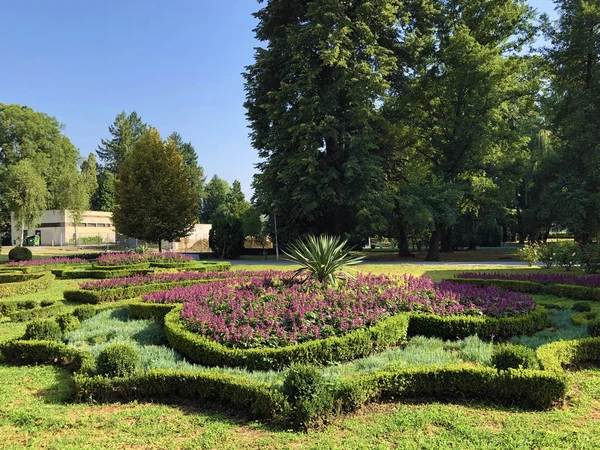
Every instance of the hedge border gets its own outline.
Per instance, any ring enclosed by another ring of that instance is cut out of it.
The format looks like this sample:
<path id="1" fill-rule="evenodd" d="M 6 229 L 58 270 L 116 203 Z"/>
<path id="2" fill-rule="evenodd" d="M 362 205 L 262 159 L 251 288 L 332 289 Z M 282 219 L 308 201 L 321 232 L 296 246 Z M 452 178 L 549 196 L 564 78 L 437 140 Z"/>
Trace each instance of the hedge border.
<path id="1" fill-rule="evenodd" d="M 13 313 L 10 313 L 8 317 L 14 322 L 23 322 L 35 319 L 42 318 L 49 318 L 54 316 L 63 310 L 64 306 L 61 302 L 55 302 L 50 305 L 37 307 L 31 309 L 19 310 Z"/>
<path id="2" fill-rule="evenodd" d="M 458 340 L 473 335 L 485 340 L 498 340 L 503 341 L 519 335 L 530 335 L 545 328 L 549 324 L 547 310 L 539 305 L 534 311 L 513 316 L 496 318 L 492 317 L 470 316 L 439 316 L 431 314 L 425 314 L 415 313 L 411 315 L 408 332 L 409 337 L 419 335 L 430 337 L 436 337 L 448 340 Z"/>
<path id="3" fill-rule="evenodd" d="M 569 368 L 583 364 L 591 364 L 600 367 L 600 337 L 589 337 L 581 339 L 553 342 L 539 347 L 536 353 L 541 366 L 544 370 L 553 371 L 562 371 Z"/>
<path id="4" fill-rule="evenodd" d="M 49 272 L 42 272 L 39 277 L 25 281 L 10 283 L 4 283 L 0 284 L 0 298 L 18 295 L 33 293 L 49 288 L 52 284 L 56 276 Z"/>
<path id="5" fill-rule="evenodd" d="M 531 281 L 521 280 L 488 279 L 468 278 L 452 278 L 447 281 L 462 283 L 473 284 L 479 287 L 484 287 L 493 286 L 501 289 L 510 290 L 533 294 L 545 294 L 570 298 L 578 300 L 586 300 L 596 302 L 600 302 L 600 288 L 586 286 L 563 284 L 545 284 Z"/>
<path id="6" fill-rule="evenodd" d="M 206 366 L 220 366 L 245 368 L 249 370 L 277 370 L 282 369 L 294 363 L 299 363 L 321 365 L 329 363 L 347 361 L 370 355 L 375 348 L 382 349 L 398 343 L 406 339 L 409 320 L 409 314 L 398 314 L 383 320 L 365 330 L 356 330 L 342 337 L 332 337 L 279 348 L 241 349 L 230 348 L 186 329 L 180 319 L 181 305 L 176 305 L 164 318 L 164 327 L 170 346 L 193 362 Z"/>
<path id="7" fill-rule="evenodd" d="M 70 347 L 65 344 L 53 341 L 23 340 L 12 340 L 0 344 L 0 349 L 5 361 L 17 365 L 27 365 L 48 364 L 63 367 L 73 372 L 90 373 L 94 370 L 95 364 L 93 355 L 87 352 Z"/>
<path id="8" fill-rule="evenodd" d="M 100 279 L 115 278 L 135 275 L 140 274 L 146 274 L 155 272 L 155 269 L 142 269 L 120 270 L 93 270 L 86 270 L 82 271 L 78 270 L 67 270 L 63 271 L 62 276 L 63 278 L 72 279 L 86 279 L 84 278 Z"/>

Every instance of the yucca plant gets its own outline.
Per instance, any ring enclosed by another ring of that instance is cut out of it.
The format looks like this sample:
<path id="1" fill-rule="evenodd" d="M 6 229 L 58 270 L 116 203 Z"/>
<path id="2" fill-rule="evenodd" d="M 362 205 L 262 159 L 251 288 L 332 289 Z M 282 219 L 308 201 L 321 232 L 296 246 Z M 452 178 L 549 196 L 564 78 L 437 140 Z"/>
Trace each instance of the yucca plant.
<path id="1" fill-rule="evenodd" d="M 344 267 L 360 263 L 365 258 L 361 256 L 357 257 L 351 256 L 346 248 L 347 240 L 341 241 L 340 237 L 323 235 L 317 237 L 313 235 L 308 235 L 304 240 L 300 239 L 288 246 L 288 251 L 283 251 L 288 260 L 303 266 L 297 270 L 294 277 L 304 272 L 308 272 L 310 278 L 316 279 L 320 282 L 328 282 L 334 286 L 338 278 L 343 277 L 354 279 L 351 274 L 343 270 Z"/>

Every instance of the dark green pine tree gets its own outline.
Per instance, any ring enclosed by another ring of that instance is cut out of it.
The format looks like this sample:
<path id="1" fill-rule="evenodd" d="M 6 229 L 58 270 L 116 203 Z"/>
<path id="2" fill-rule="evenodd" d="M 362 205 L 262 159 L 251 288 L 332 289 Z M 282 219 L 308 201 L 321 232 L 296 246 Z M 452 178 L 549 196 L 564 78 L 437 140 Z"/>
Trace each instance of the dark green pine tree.
<path id="1" fill-rule="evenodd" d="M 174 132 L 167 138 L 173 140 L 182 154 L 184 161 L 184 165 L 188 172 L 188 177 L 190 180 L 191 185 L 198 188 L 200 193 L 202 193 L 206 179 L 203 168 L 198 164 L 198 156 L 191 142 L 184 143 L 180 133 Z"/>
<path id="2" fill-rule="evenodd" d="M 147 129 L 147 125 L 142 122 L 141 118 L 135 111 L 128 115 L 123 111 L 117 115 L 113 124 L 109 126 L 109 131 L 111 135 L 111 139 L 102 139 L 96 151 L 104 167 L 115 175 L 118 175 L 119 166 L 129 153 L 141 136 Z"/>
<path id="3" fill-rule="evenodd" d="M 377 106 L 389 86 L 387 77 L 396 67 L 397 61 L 390 47 L 395 37 L 400 2 L 396 0 L 359 0 L 351 2 L 294 0 L 271 0 L 254 16 L 259 20 L 255 35 L 264 45 L 256 51 L 254 63 L 245 72 L 247 100 L 245 104 L 252 131 L 251 138 L 261 160 L 257 165 L 259 171 L 254 180 L 257 206 L 265 213 L 276 212 L 281 233 L 285 240 L 307 232 L 341 234 L 355 231 L 361 216 L 377 223 L 379 192 L 383 192 L 381 162 L 375 153 L 374 122 L 379 115 Z"/>

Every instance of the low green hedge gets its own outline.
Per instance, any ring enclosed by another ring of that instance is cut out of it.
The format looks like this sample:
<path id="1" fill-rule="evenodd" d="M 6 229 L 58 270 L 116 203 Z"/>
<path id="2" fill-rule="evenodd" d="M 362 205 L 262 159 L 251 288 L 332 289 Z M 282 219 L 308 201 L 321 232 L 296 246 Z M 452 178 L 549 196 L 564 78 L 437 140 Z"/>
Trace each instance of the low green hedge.
<path id="1" fill-rule="evenodd" d="M 587 325 L 588 327 L 588 335 L 591 337 L 600 337 L 600 319 L 593 319 L 595 320 L 590 320 Z"/>
<path id="2" fill-rule="evenodd" d="M 581 300 L 600 301 L 600 288 L 585 286 L 562 284 L 545 284 L 536 282 L 521 280 L 485 279 L 469 279 L 453 278 L 448 281 L 472 284 L 481 287 L 494 286 L 501 289 L 510 290 L 533 294 L 545 294 Z"/>
<path id="3" fill-rule="evenodd" d="M 125 401 L 137 399 L 157 399 L 178 397 L 202 405 L 207 402 L 217 402 L 265 421 L 284 421 L 289 407 L 282 393 L 276 389 L 237 376 L 207 372 L 197 372 L 164 370 L 154 369 L 143 374 L 124 378 L 110 378 L 99 376 L 90 376 L 78 373 L 74 375 L 75 397 L 77 401 L 96 401 L 100 402 L 117 401 Z"/>
<path id="4" fill-rule="evenodd" d="M 137 319 L 153 319 L 163 322 L 165 315 L 175 308 L 178 304 L 166 304 L 150 303 L 139 301 L 132 301 L 127 305 L 129 317 Z"/>
<path id="5" fill-rule="evenodd" d="M 113 265 L 108 265 L 92 264 L 92 270 L 112 271 L 129 270 L 142 269 L 146 269 L 150 268 L 151 262 L 144 262 L 142 263 L 129 264 Z"/>
<path id="6" fill-rule="evenodd" d="M 141 274 L 153 273 L 155 269 L 142 269 L 120 270 L 97 270 L 93 269 L 91 270 L 67 270 L 63 271 L 62 276 L 63 278 L 72 279 L 84 279 L 88 278 L 97 279 L 103 279 L 123 277 Z"/>
<path id="7" fill-rule="evenodd" d="M 94 370 L 95 364 L 93 355 L 87 352 L 70 347 L 62 343 L 51 341 L 23 340 L 13 340 L 0 344 L 0 349 L 5 361 L 12 364 L 25 365 L 50 364 L 63 367 L 74 372 L 90 373 Z"/>
<path id="8" fill-rule="evenodd" d="M 560 374 L 544 372 L 538 370 L 510 369 L 500 372 L 492 368 L 453 366 L 429 366 L 402 369 L 397 371 L 380 372 L 345 380 L 338 389 L 335 395 L 338 403 L 343 411 L 350 411 L 373 399 L 419 399 L 448 400 L 452 401 L 470 399 L 534 409 L 546 409 L 563 401 L 568 389 L 568 379 Z"/>
<path id="9" fill-rule="evenodd" d="M 538 306 L 534 311 L 514 316 L 497 318 L 492 317 L 472 316 L 439 316 L 431 314 L 425 314 L 415 313 L 411 315 L 408 331 L 409 336 L 420 335 L 430 337 L 436 337 L 448 340 L 454 340 L 463 339 L 469 336 L 476 335 L 482 339 L 503 341 L 519 335 L 530 335 L 545 328 L 548 324 L 548 316 L 545 308 Z"/>
<path id="10" fill-rule="evenodd" d="M 183 268 L 190 269 L 196 267 L 200 267 L 201 263 L 198 261 L 192 260 L 194 261 L 188 261 L 166 262 L 151 262 L 149 266 L 155 268 L 159 268 L 170 269 L 168 268 L 176 269 Z"/>
<path id="11" fill-rule="evenodd" d="M 295 363 L 322 365 L 334 362 L 348 361 L 369 355 L 376 349 L 380 350 L 406 340 L 409 318 L 409 314 L 399 314 L 381 321 L 368 329 L 354 331 L 342 337 L 334 337 L 278 348 L 235 349 L 227 347 L 213 340 L 188 330 L 180 320 L 181 304 L 177 306 L 165 316 L 164 322 L 165 332 L 171 346 L 190 360 L 202 365 L 210 366 L 242 367 L 251 370 L 278 370 Z"/>
<path id="12" fill-rule="evenodd" d="M 42 273 L 34 278 L 23 281 L 11 282 L 0 284 L 0 297 L 5 297 L 32 293 L 49 288 L 52 284 L 55 278 L 54 274 L 48 273 Z"/>
<path id="13" fill-rule="evenodd" d="M 588 364 L 596 366 L 600 366 L 600 337 L 591 337 L 576 340 L 560 341 L 550 343 L 542 346 L 537 349 L 537 356 L 541 366 L 544 370 L 559 371 Z"/>
<path id="14" fill-rule="evenodd" d="M 6 272 L 0 273 L 0 285 L 7 283 L 23 282 L 26 281 L 39 278 L 39 276 L 35 274 L 28 274 L 18 271 L 17 272 L 13 271 L 8 271 Z"/>
<path id="15" fill-rule="evenodd" d="M 60 302 L 55 302 L 51 304 L 46 306 L 41 306 L 30 309 L 17 310 L 7 315 L 14 322 L 23 322 L 35 319 L 47 318 L 55 316 L 59 313 L 64 309 L 64 305 Z"/>

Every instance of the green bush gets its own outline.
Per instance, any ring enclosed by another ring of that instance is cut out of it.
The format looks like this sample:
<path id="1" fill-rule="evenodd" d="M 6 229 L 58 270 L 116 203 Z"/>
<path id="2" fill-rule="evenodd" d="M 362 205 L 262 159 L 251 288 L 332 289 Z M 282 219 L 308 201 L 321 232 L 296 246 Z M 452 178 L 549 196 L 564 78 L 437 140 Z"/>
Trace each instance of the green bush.
<path id="1" fill-rule="evenodd" d="M 35 307 L 31 309 L 17 310 L 9 314 L 10 319 L 14 322 L 23 322 L 35 319 L 39 319 L 51 317 L 60 312 L 63 308 L 63 304 L 59 302 L 53 302 L 44 306 Z"/>
<path id="2" fill-rule="evenodd" d="M 590 303 L 586 302 L 576 302 L 572 305 L 571 309 L 572 311 L 583 312 L 587 312 L 591 311 L 591 307 Z"/>
<path id="3" fill-rule="evenodd" d="M 139 364 L 139 357 L 135 349 L 130 345 L 122 343 L 115 343 L 102 350 L 98 356 L 96 363 L 98 374 L 105 375 L 111 377 L 124 377 L 135 374 Z"/>
<path id="4" fill-rule="evenodd" d="M 55 319 L 61 329 L 62 333 L 70 332 L 80 327 L 80 320 L 73 314 L 69 313 L 58 315 Z"/>
<path id="5" fill-rule="evenodd" d="M 12 364 L 26 365 L 49 364 L 60 366 L 72 371 L 85 373 L 90 372 L 94 369 L 94 357 L 90 353 L 70 347 L 62 343 L 52 341 L 26 340 L 14 340 L 0 344 L 0 351 L 4 357 L 5 361 Z"/>
<path id="6" fill-rule="evenodd" d="M 588 338 L 574 340 L 553 342 L 542 346 L 537 349 L 537 356 L 542 369 L 552 371 L 562 371 L 562 370 L 580 366 L 584 364 L 600 365 L 600 337 L 592 337 Z"/>
<path id="7" fill-rule="evenodd" d="M 73 315 L 81 322 L 85 320 L 87 320 L 95 316 L 96 314 L 96 310 L 93 306 L 89 305 L 83 305 L 76 307 L 73 311 Z"/>
<path id="8" fill-rule="evenodd" d="M 588 323 L 588 335 L 591 337 L 600 337 L 600 319 L 596 319 L 589 322 Z"/>
<path id="9" fill-rule="evenodd" d="M 555 260 L 557 264 L 564 268 L 569 272 L 573 266 L 579 262 L 580 257 L 580 253 L 577 244 L 573 242 L 559 242 L 551 245 L 551 247 L 555 255 Z"/>
<path id="10" fill-rule="evenodd" d="M 538 262 L 540 258 L 540 248 L 537 243 L 525 244 L 524 248 L 519 250 L 519 257 L 528 264 L 529 267 Z"/>
<path id="11" fill-rule="evenodd" d="M 597 273 L 600 269 L 600 245 L 589 244 L 581 247 L 580 251 L 581 259 L 580 257 L 581 264 L 584 270 L 589 273 Z"/>
<path id="12" fill-rule="evenodd" d="M 288 370 L 282 387 L 282 391 L 292 407 L 292 423 L 296 426 L 306 426 L 312 422 L 317 418 L 332 410 L 333 406 L 333 397 L 321 372 L 312 366 L 300 365 L 292 365 Z"/>
<path id="13" fill-rule="evenodd" d="M 182 398 L 186 403 L 193 402 L 202 406 L 209 402 L 216 402 L 230 407 L 236 411 L 248 413 L 252 417 L 268 422 L 285 422 L 288 416 L 289 406 L 283 394 L 277 389 L 251 381 L 239 376 L 209 372 L 192 372 L 155 369 L 142 374 L 125 378 L 108 378 L 101 376 L 90 377 L 77 372 L 74 377 L 76 401 L 95 401 L 99 402 L 118 401 L 130 401 L 134 399 L 158 400 L 166 398 L 171 401 L 175 398 Z"/>
<path id="14" fill-rule="evenodd" d="M 95 269 L 91 270 L 65 270 L 61 273 L 63 278 L 72 279 L 82 279 L 86 278 L 99 279 L 103 279 L 125 277 L 140 274 L 146 274 L 155 272 L 155 269 L 142 269 L 104 270 Z"/>
<path id="15" fill-rule="evenodd" d="M 139 301 L 133 301 L 127 305 L 129 317 L 137 319 L 151 319 L 163 321 L 166 314 L 172 310 L 178 305 L 174 304 L 167 304 L 147 303 Z"/>
<path id="16" fill-rule="evenodd" d="M 300 344 L 277 348 L 236 349 L 227 347 L 214 340 L 188 330 L 180 320 L 181 305 L 178 305 L 164 317 L 164 329 L 171 347 L 193 362 L 208 366 L 241 367 L 251 370 L 280 370 L 294 363 L 321 365 L 351 360 L 371 354 L 375 349 L 380 350 L 402 342 L 406 339 L 409 318 L 409 314 L 399 314 L 382 320 L 370 328 L 353 331 L 342 337 L 334 337 L 306 342 Z"/>
<path id="17" fill-rule="evenodd" d="M 539 244 L 539 261 L 543 264 L 545 268 L 549 269 L 554 265 L 556 265 L 556 255 L 552 246 L 544 244 Z"/>
<path id="18" fill-rule="evenodd" d="M 521 368 L 528 369 L 538 369 L 539 366 L 535 352 L 533 349 L 521 345 L 505 344 L 501 344 L 494 347 L 492 355 L 492 366 L 499 370 L 504 370 Z"/>
<path id="19" fill-rule="evenodd" d="M 53 274 L 47 272 L 45 273 L 37 273 L 24 281 L 8 283 L 0 283 L 0 297 L 6 297 L 10 296 L 34 293 L 48 288 L 51 286 L 55 278 Z"/>
<path id="20" fill-rule="evenodd" d="M 14 247 L 10 250 L 8 255 L 9 261 L 31 261 L 33 256 L 31 250 L 25 247 L 18 246 Z"/>
<path id="21" fill-rule="evenodd" d="M 61 339 L 62 335 L 61 329 L 59 325 L 55 320 L 49 319 L 36 319 L 27 324 L 24 340 L 43 340 L 58 341 Z"/>
<path id="22" fill-rule="evenodd" d="M 514 316 L 497 318 L 476 316 L 442 316 L 417 313 L 411 314 L 408 331 L 409 336 L 423 335 L 427 337 L 436 337 L 447 340 L 456 340 L 463 339 L 469 336 L 476 335 L 485 340 L 496 340 L 505 341 L 515 336 L 530 335 L 545 328 L 548 323 L 548 316 L 545 308 L 539 306 L 534 311 Z"/>

